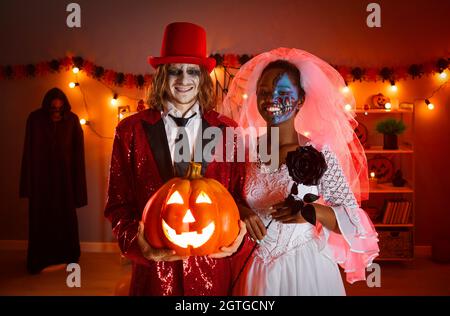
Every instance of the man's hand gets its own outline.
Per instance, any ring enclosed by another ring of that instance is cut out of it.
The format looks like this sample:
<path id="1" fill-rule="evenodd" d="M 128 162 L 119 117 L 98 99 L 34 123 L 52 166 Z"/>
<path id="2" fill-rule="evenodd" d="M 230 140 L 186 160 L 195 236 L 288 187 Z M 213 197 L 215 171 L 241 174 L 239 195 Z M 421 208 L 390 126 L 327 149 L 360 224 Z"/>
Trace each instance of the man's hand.
<path id="1" fill-rule="evenodd" d="M 307 222 L 300 213 L 301 212 L 293 212 L 293 210 L 284 202 L 283 202 L 273 205 L 273 207 L 276 211 L 271 214 L 273 219 L 280 222 L 285 224 L 292 223 L 305 223 Z"/>
<path id="2" fill-rule="evenodd" d="M 239 205 L 239 209 L 241 217 L 244 221 L 246 225 L 248 231 L 252 239 L 256 241 L 262 240 L 267 233 L 266 229 L 264 224 L 258 215 L 251 209 L 242 205 Z"/>
<path id="3" fill-rule="evenodd" d="M 239 222 L 240 229 L 239 233 L 237 237 L 231 245 L 227 247 L 223 247 L 219 249 L 222 251 L 217 253 L 211 254 L 208 256 L 211 258 L 215 258 L 215 259 L 227 257 L 235 253 L 241 244 L 244 237 L 247 231 L 246 226 L 246 225 L 241 219 Z"/>
<path id="4" fill-rule="evenodd" d="M 141 250 L 142 254 L 147 260 L 157 261 L 173 261 L 186 259 L 187 257 L 176 255 L 174 250 L 166 249 L 160 249 L 152 248 L 147 242 L 144 235 L 144 224 L 140 221 L 138 232 L 138 243 Z"/>

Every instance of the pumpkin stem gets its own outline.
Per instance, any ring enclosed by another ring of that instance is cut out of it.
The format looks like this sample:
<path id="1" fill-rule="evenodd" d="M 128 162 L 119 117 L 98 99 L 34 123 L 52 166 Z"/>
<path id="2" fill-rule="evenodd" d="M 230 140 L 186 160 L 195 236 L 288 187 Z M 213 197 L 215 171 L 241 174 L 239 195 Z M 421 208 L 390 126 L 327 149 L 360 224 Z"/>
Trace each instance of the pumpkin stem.
<path id="1" fill-rule="evenodd" d="M 190 180 L 200 178 L 202 177 L 201 172 L 202 165 L 199 163 L 194 162 L 190 162 L 190 164 L 188 168 L 186 173 L 185 178 L 190 179 Z"/>

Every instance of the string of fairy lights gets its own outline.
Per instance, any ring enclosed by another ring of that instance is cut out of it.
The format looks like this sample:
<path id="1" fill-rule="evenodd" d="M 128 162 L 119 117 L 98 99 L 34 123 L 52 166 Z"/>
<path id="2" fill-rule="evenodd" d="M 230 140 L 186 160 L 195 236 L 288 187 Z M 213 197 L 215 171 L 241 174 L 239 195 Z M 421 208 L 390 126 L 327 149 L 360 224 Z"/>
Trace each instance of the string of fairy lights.
<path id="1" fill-rule="evenodd" d="M 438 75 L 439 79 L 443 81 L 436 89 L 431 92 L 429 96 L 422 98 L 417 98 L 412 101 L 415 107 L 416 102 L 422 102 L 426 105 L 428 110 L 435 110 L 435 105 L 431 100 L 438 92 L 448 84 L 448 77 L 447 70 L 442 70 Z M 223 68 L 224 74 L 223 84 L 220 82 L 216 70 L 218 69 L 214 69 L 214 79 L 216 84 L 216 88 L 222 92 L 222 96 L 228 92 L 228 87 L 234 76 L 225 66 L 218 66 Z M 89 117 L 89 109 L 85 94 L 77 76 L 80 70 L 79 68 L 74 66 L 71 71 L 75 74 L 75 81 L 71 81 L 69 84 L 69 88 L 79 88 L 83 98 L 83 101 L 87 116 Z M 119 102 L 119 96 L 123 96 L 131 100 L 137 101 L 141 101 L 141 99 L 122 94 L 121 95 L 102 82 L 101 83 L 106 87 L 111 90 L 111 97 L 110 102 L 112 106 L 118 106 Z M 80 118 L 80 124 L 89 126 L 95 135 L 101 138 L 108 139 L 112 139 L 113 137 L 104 136 L 97 132 L 89 120 L 85 118 Z M 395 81 L 389 81 L 389 88 L 393 94 L 399 91 Z M 346 94 L 351 91 L 350 85 L 346 82 L 346 86 L 342 88 L 342 93 Z M 392 111 L 392 104 L 388 102 L 384 105 L 386 111 Z M 345 104 L 343 108 L 347 111 L 356 110 L 349 104 Z M 124 117 L 120 112 L 119 114 L 119 121 Z M 364 114 L 368 115 L 370 111 L 365 111 Z M 244 100 L 247 96 L 243 95 Z"/>
<path id="2" fill-rule="evenodd" d="M 435 109 L 435 105 L 432 101 L 432 98 L 442 89 L 449 83 L 447 71 L 448 70 L 444 69 L 436 73 L 437 77 L 442 81 L 440 85 L 435 89 L 431 92 L 429 96 L 421 98 L 417 98 L 411 101 L 405 100 L 405 102 L 413 103 L 415 107 L 417 102 L 423 102 L 427 107 L 430 111 Z M 390 84 L 389 88 L 392 93 L 398 92 L 398 88 L 395 81 L 391 80 L 389 84 Z M 350 92 L 351 88 L 350 88 L 348 83 L 346 82 L 346 86 L 342 88 L 342 93 L 346 94 Z M 386 111 L 392 111 L 392 105 L 389 101 L 384 105 Z M 344 107 L 346 111 L 354 110 L 350 104 L 346 104 Z M 363 114 L 368 115 L 368 110 Z"/>
<path id="3" fill-rule="evenodd" d="M 111 105 L 118 108 L 118 121 L 132 113 L 129 105 L 122 105 L 120 101 L 122 97 L 138 102 L 137 110 L 145 108 L 143 99 L 117 92 L 111 85 L 124 86 L 133 90 L 137 88 L 140 92 L 151 84 L 152 74 L 126 74 L 106 69 L 78 56 L 74 57 L 67 56 L 60 59 L 56 59 L 35 64 L 8 66 L 0 66 L 0 79 L 18 79 L 45 75 L 52 72 L 58 72 L 63 69 L 70 70 L 75 74 L 75 78 L 67 85 L 72 89 L 78 88 L 82 96 L 87 117 L 81 117 L 80 124 L 89 126 L 93 133 L 99 137 L 107 139 L 113 139 L 97 132 L 89 118 L 89 108 L 84 89 L 80 82 L 78 75 L 82 70 L 87 76 L 97 80 L 109 90 L 111 95 L 110 100 Z M 433 97 L 448 84 L 448 78 L 449 58 L 441 58 L 437 61 L 432 63 L 414 64 L 407 67 L 397 67 L 393 68 L 385 67 L 378 69 L 367 69 L 360 67 L 333 66 L 341 74 L 345 81 L 345 86 L 341 93 L 349 93 L 353 88 L 353 82 L 361 81 L 376 82 L 380 80 L 388 82 L 390 92 L 394 94 L 398 92 L 397 80 L 415 79 L 424 76 L 437 76 L 441 82 L 438 87 L 426 96 L 414 99 L 411 103 L 415 107 L 424 104 L 431 112 L 437 106 Z M 228 54 L 224 55 L 214 54 L 217 65 L 211 77 L 215 83 L 217 93 L 223 99 L 228 92 L 228 88 L 234 77 L 232 72 L 237 70 L 252 56 Z M 389 101 L 383 105 L 386 111 L 396 110 Z M 344 109 L 348 111 L 357 110 L 349 104 L 345 104 Z M 217 73 L 223 70 L 222 83 Z M 367 111 L 363 114 L 368 115 L 371 111 Z M 244 100 L 247 95 L 243 95 Z"/>
<path id="4" fill-rule="evenodd" d="M 68 85 L 70 89 L 78 88 L 82 96 L 83 101 L 83 105 L 85 109 L 86 114 L 88 118 L 90 117 L 89 112 L 89 108 L 85 93 L 82 85 L 79 80 L 78 75 L 81 70 L 77 66 L 72 67 L 72 71 L 75 76 L 75 81 L 70 81 Z M 84 126 L 88 126 L 93 133 L 98 137 L 102 139 L 107 139 L 111 140 L 114 137 L 101 135 L 95 128 L 93 124 L 89 119 L 82 117 L 80 120 L 80 124 Z M 112 95 L 110 102 L 111 106 L 119 107 L 119 93 L 115 92 L 112 88 L 101 81 L 99 81 L 102 85 L 111 91 Z M 125 97 L 130 100 L 139 101 L 143 102 L 143 100 L 124 94 L 120 94 L 121 97 Z M 124 118 L 124 113 L 118 113 L 118 117 L 119 121 Z"/>

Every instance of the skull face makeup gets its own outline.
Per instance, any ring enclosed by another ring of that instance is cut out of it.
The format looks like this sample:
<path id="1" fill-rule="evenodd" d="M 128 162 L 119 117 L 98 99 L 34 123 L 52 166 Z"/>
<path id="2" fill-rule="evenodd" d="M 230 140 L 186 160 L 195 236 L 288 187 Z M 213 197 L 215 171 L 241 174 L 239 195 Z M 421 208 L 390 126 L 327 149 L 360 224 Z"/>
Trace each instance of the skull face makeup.
<path id="1" fill-rule="evenodd" d="M 257 103 L 259 112 L 266 122 L 270 125 L 277 125 L 291 119 L 300 108 L 300 104 L 303 99 L 303 95 L 300 95 L 299 89 L 292 77 L 285 69 L 279 68 L 273 68 L 263 72 L 258 82 L 257 91 Z"/>
<path id="2" fill-rule="evenodd" d="M 197 99 L 199 91 L 200 77 L 200 68 L 198 65 L 190 64 L 171 64 L 168 70 L 168 74 L 169 80 L 168 80 L 170 100 L 179 110 L 183 110 L 187 109 L 193 105 Z"/>

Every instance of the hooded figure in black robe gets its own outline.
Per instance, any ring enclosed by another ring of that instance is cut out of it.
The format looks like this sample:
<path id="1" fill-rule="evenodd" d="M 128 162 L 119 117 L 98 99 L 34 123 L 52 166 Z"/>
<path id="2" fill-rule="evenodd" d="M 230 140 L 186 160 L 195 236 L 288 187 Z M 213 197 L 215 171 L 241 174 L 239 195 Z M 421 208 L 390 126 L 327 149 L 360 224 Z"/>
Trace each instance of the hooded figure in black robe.
<path id="1" fill-rule="evenodd" d="M 64 263 L 75 263 L 79 261 L 80 250 L 76 209 L 87 205 L 87 195 L 85 171 L 83 132 L 78 117 L 70 111 L 71 107 L 65 94 L 59 88 L 53 88 L 46 93 L 42 103 L 42 108 L 32 112 L 29 116 L 27 121 L 21 173 L 20 192 L 20 197 L 29 198 L 29 236 L 27 260 L 27 268 L 30 273 L 38 273 L 47 266 Z"/>

